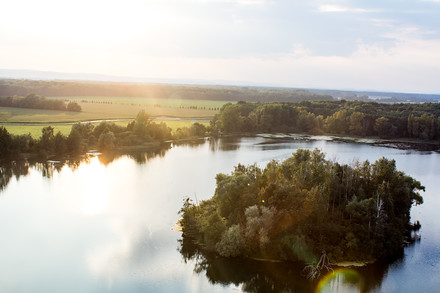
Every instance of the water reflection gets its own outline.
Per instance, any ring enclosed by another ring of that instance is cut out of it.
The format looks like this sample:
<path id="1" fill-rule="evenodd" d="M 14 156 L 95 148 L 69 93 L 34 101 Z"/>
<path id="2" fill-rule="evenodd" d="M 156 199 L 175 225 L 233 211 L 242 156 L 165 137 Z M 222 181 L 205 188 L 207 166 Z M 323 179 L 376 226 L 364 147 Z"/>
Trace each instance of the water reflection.
<path id="1" fill-rule="evenodd" d="M 11 178 L 15 176 L 17 180 L 22 176 L 28 175 L 29 171 L 29 167 L 30 165 L 28 161 L 14 161 L 4 162 L 0 167 L 0 191 L 1 191 L 6 188 L 7 184 L 10 182 Z"/>
<path id="2" fill-rule="evenodd" d="M 185 263 L 194 263 L 194 272 L 198 274 L 205 274 L 208 279 L 212 284 L 231 285 L 240 286 L 242 291 L 247 292 L 372 292 L 380 288 L 382 281 L 388 270 L 389 264 L 385 263 L 376 263 L 365 267 L 351 268 L 335 268 L 335 270 L 323 275 L 317 280 L 311 281 L 307 279 L 303 271 L 304 263 L 296 262 L 275 262 L 263 261 L 241 258 L 224 258 L 214 253 L 203 250 L 189 240 L 183 239 L 179 239 L 179 245 L 178 250 L 181 254 L 182 258 Z"/>
<path id="3" fill-rule="evenodd" d="M 104 156 L 93 155 L 69 160 L 37 162 L 31 161 L 13 161 L 0 163 L 0 219 L 0 230 L 3 236 L 0 246 L 0 254 L 2 273 L 0 277 L 0 291 L 13 292 L 228 292 L 239 289 L 249 292 L 315 292 L 320 289 L 325 292 L 437 292 L 439 287 L 440 259 L 438 172 L 440 156 L 436 154 L 429 155 L 377 147 L 320 141 L 308 142 L 297 141 L 277 143 L 273 139 L 258 138 L 232 138 L 181 145 L 149 152 Z M 236 164 L 258 164 L 261 168 L 272 159 L 283 160 L 300 147 L 312 149 L 316 147 L 343 163 L 350 163 L 354 158 L 373 161 L 383 156 L 397 159 L 398 168 L 421 181 L 427 188 L 424 205 L 412 208 L 412 219 L 421 221 L 423 225 L 422 240 L 405 249 L 405 257 L 392 264 L 375 264 L 367 267 L 339 271 L 322 277 L 320 281 L 310 282 L 302 275 L 302 265 L 293 263 L 274 263 L 240 259 L 225 259 L 182 243 L 175 249 L 180 235 L 170 229 L 178 219 L 183 197 L 189 195 L 200 200 L 209 198 L 214 194 L 216 173 L 229 173 Z M 42 180 L 42 176 L 51 177 L 51 180 Z"/>
<path id="4" fill-rule="evenodd" d="M 66 166 L 73 171 L 77 170 L 82 164 L 89 164 L 93 158 L 97 158 L 100 164 L 104 167 L 116 160 L 124 156 L 129 157 L 139 164 L 143 164 L 156 157 L 164 157 L 167 152 L 171 147 L 171 144 L 165 144 L 159 148 L 146 151 L 127 153 L 112 153 L 102 154 L 90 153 L 83 156 L 66 159 L 62 159 L 58 161 L 47 160 L 41 161 L 33 159 L 13 160 L 5 160 L 0 162 L 0 191 L 4 190 L 14 176 L 18 181 L 21 176 L 29 175 L 30 169 L 38 170 L 44 178 L 52 178 L 56 172 L 58 173 Z M 94 178 L 95 174 L 89 174 Z"/>
<path id="5" fill-rule="evenodd" d="M 176 146 L 187 146 L 195 148 L 201 146 L 199 145 L 203 145 L 206 141 L 205 138 L 194 138 L 194 139 L 178 141 L 173 142 L 173 145 Z"/>
<path id="6" fill-rule="evenodd" d="M 164 144 L 159 148 L 146 151 L 139 151 L 119 153 L 116 152 L 100 154 L 99 159 L 100 163 L 106 166 L 121 157 L 126 156 L 132 159 L 139 164 L 144 164 L 150 160 L 158 156 L 160 157 L 164 157 L 167 151 L 171 148 L 171 144 Z"/>
<path id="7" fill-rule="evenodd" d="M 209 141 L 209 145 L 210 149 L 212 152 L 223 151 L 231 151 L 238 150 L 240 147 L 241 137 L 237 137 L 231 136 L 232 137 L 214 138 L 210 138 Z"/>

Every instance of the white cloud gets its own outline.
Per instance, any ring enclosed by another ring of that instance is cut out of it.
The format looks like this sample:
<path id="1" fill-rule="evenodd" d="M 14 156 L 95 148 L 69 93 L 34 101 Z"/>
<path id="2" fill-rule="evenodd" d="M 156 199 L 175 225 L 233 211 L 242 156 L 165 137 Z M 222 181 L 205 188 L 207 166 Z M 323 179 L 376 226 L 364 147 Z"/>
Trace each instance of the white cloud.
<path id="1" fill-rule="evenodd" d="M 313 56 L 309 54 L 298 54 L 294 52 L 279 58 L 265 58 L 207 59 L 200 58 L 184 59 L 179 58 L 173 59 L 155 60 L 154 64 L 149 63 L 161 77 L 180 77 L 204 80 L 214 80 L 245 81 L 270 85 L 278 85 L 300 87 L 341 88 L 417 92 L 440 92 L 438 81 L 440 69 L 440 41 L 431 41 L 414 39 L 402 42 L 389 49 L 364 44 L 360 44 L 356 52 L 347 57 L 337 56 Z M 308 51 L 302 47 L 301 50 Z"/>
<path id="2" fill-rule="evenodd" d="M 296 45 L 289 54 L 284 55 L 234 58 L 211 58 L 157 57 L 142 55 L 134 55 L 129 52 L 122 52 L 115 61 L 109 62 L 113 55 L 104 51 L 80 51 L 73 59 L 57 48 L 46 53 L 53 54 L 49 63 L 44 54 L 39 54 L 29 49 L 20 61 L 9 62 L 6 58 L 0 58 L 0 63 L 7 68 L 24 68 L 41 70 L 95 73 L 102 73 L 120 76 L 152 77 L 156 78 L 219 81 L 223 83 L 244 83 L 300 87 L 378 90 L 412 92 L 440 93 L 440 54 L 440 40 L 426 40 L 418 38 L 407 38 L 398 42 L 391 48 L 359 43 L 356 51 L 348 56 L 324 56 L 312 55 L 309 49 L 301 45 Z M 7 56 L 9 52 L 0 46 L 0 50 Z M 88 61 L 93 57 L 93 62 Z"/>
<path id="3" fill-rule="evenodd" d="M 312 4 L 267 0 L 131 0 L 125 6 L 114 0 L 91 2 L 79 0 L 69 6 L 53 0 L 31 3 L 21 0 L 7 2 L 7 11 L 0 21 L 0 66 L 4 68 L 47 70 L 66 72 L 100 73 L 121 76 L 131 76 L 163 78 L 246 81 L 258 83 L 297 86 L 369 88 L 387 89 L 412 88 L 422 91 L 439 90 L 438 79 L 431 78 L 440 71 L 438 57 L 440 37 L 431 14 L 421 17 L 399 12 L 391 13 L 389 4 L 363 6 L 360 2 L 313 0 Z M 420 8 L 428 9 L 436 5 L 428 4 L 424 7 L 419 0 Z M 23 12 L 21 6 L 30 8 Z M 395 80 L 407 80 L 400 84 Z M 323 17 L 326 12 L 331 18 Z M 338 21 L 332 21 L 336 14 Z"/>
<path id="4" fill-rule="evenodd" d="M 267 3 L 269 1 L 265 0 L 197 0 L 197 2 L 210 3 L 232 3 L 242 5 L 262 5 Z"/>
<path id="5" fill-rule="evenodd" d="M 322 4 L 318 5 L 318 10 L 321 12 L 352 12 L 361 13 L 372 12 L 372 10 L 370 10 L 359 8 L 354 8 L 341 6 L 337 5 L 329 4 Z"/>

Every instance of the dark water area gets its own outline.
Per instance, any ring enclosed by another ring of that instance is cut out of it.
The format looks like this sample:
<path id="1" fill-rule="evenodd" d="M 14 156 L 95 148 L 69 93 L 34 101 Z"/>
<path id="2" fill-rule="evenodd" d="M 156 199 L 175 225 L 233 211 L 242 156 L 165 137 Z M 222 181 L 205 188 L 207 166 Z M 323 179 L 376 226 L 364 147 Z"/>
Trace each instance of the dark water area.
<path id="1" fill-rule="evenodd" d="M 229 138 L 203 141 L 195 144 L 182 144 L 151 152 L 108 157 L 91 155 L 77 160 L 36 162 L 28 161 L 3 162 L 0 168 L 0 231 L 2 236 L 0 244 L 0 292 L 275 292 L 437 292 L 440 287 L 440 176 L 440 153 L 392 149 L 367 145 L 324 141 L 300 141 L 262 137 L 247 138 Z M 308 281 L 302 270 L 305 264 L 286 262 L 272 262 L 239 258 L 229 259 L 198 249 L 189 243 L 183 243 L 180 233 L 172 230 L 179 218 L 178 212 L 186 195 L 197 201 L 210 198 L 214 194 L 216 173 L 230 173 L 238 163 L 264 166 L 271 160 L 284 160 L 298 148 L 319 149 L 326 153 L 326 157 L 345 164 L 368 159 L 371 163 L 382 157 L 394 158 L 398 169 L 415 178 L 425 185 L 424 204 L 412 208 L 412 221 L 421 221 L 420 240 L 405 248 L 402 257 L 392 263 L 378 263 L 359 268 L 337 268 L 332 272 L 324 272 L 318 281 Z"/>

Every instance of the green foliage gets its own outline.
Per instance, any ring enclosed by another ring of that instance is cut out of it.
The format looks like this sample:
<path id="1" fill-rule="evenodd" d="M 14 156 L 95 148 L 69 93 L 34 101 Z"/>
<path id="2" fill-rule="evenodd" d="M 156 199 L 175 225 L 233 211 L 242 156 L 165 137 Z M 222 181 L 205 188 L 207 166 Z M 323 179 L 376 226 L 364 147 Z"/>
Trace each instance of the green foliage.
<path id="1" fill-rule="evenodd" d="M 439 133 L 437 129 L 439 125 L 436 125 L 436 120 L 433 114 L 429 115 L 425 113 L 419 117 L 415 117 L 412 113 L 408 118 L 408 133 L 410 137 L 418 138 L 423 140 L 430 139 L 437 137 Z"/>
<path id="2" fill-rule="evenodd" d="M 350 124 L 349 129 L 351 134 L 357 135 L 359 136 L 363 135 L 365 131 L 364 126 L 365 113 L 357 112 L 358 111 L 354 112 L 350 115 Z"/>
<path id="3" fill-rule="evenodd" d="M 67 111 L 77 112 L 81 112 L 81 107 L 78 103 L 74 102 L 69 102 L 66 108 Z"/>
<path id="4" fill-rule="evenodd" d="M 272 161 L 262 170 L 254 165 L 248 166 L 238 165 L 230 175 L 220 174 L 216 176 L 217 187 L 213 198 L 203 202 L 198 206 L 185 202 L 181 211 L 182 217 L 183 236 L 191 235 L 200 245 L 215 249 L 221 255 L 231 257 L 242 255 L 244 256 L 299 260 L 309 263 L 317 259 L 324 249 L 333 260 L 351 260 L 383 258 L 398 254 L 405 239 L 410 218 L 410 209 L 413 204 L 420 204 L 424 201 L 418 191 L 425 189 L 418 181 L 395 169 L 395 161 L 382 158 L 373 164 L 356 162 L 351 166 L 343 165 L 327 160 L 322 152 L 299 149 L 289 158 L 282 162 Z"/>
<path id="5" fill-rule="evenodd" d="M 379 117 L 381 118 L 376 119 L 374 127 L 374 129 L 378 134 L 381 137 L 386 137 L 390 135 L 392 126 L 388 119 L 384 117 Z"/>
<path id="6" fill-rule="evenodd" d="M 49 126 L 48 127 L 44 127 L 42 130 L 42 135 L 39 141 L 39 147 L 41 151 L 53 152 L 55 148 L 55 140 L 54 131 L 53 127 Z"/>
<path id="7" fill-rule="evenodd" d="M 55 152 L 56 153 L 62 155 L 66 153 L 67 149 L 67 139 L 61 132 L 57 132 L 57 133 L 54 138 Z"/>
<path id="8" fill-rule="evenodd" d="M 341 134 L 346 133 L 347 129 L 348 129 L 347 124 L 347 110 L 343 109 L 334 113 L 332 116 L 328 116 L 326 120 L 326 127 L 328 132 L 332 133 Z"/>
<path id="9" fill-rule="evenodd" d="M 147 134 L 147 127 L 151 120 L 151 117 L 144 111 L 146 110 L 141 110 L 137 115 L 135 120 L 134 121 L 133 130 L 137 135 L 141 137 L 145 137 Z"/>
<path id="10" fill-rule="evenodd" d="M 111 151 L 115 149 L 117 141 L 116 142 L 116 138 L 113 132 L 111 131 L 105 131 L 107 132 L 103 132 L 99 137 L 98 142 L 98 146 L 100 150 L 109 151 Z"/>
<path id="11" fill-rule="evenodd" d="M 23 97 L 12 96 L 8 97 L 0 97 L 0 106 L 5 107 L 29 108 L 34 109 L 45 109 L 49 110 L 70 111 L 81 112 L 81 107 L 77 103 L 71 102 L 66 106 L 63 100 L 48 99 L 42 96 L 37 95 L 33 94 L 28 94 L 27 96 Z"/>
<path id="12" fill-rule="evenodd" d="M 322 101 L 305 101 L 298 103 L 250 103 L 240 102 L 235 104 L 229 103 L 224 105 L 216 116 L 211 120 L 211 128 L 214 134 L 219 131 L 225 133 L 262 132 L 295 132 L 317 134 L 329 133 L 334 134 L 350 134 L 360 136 L 379 136 L 384 138 L 399 137 L 408 137 L 426 140 L 440 137 L 439 123 L 440 111 L 440 103 L 412 104 L 382 104 L 370 102 Z"/>
<path id="13" fill-rule="evenodd" d="M 8 155 L 12 150 L 12 140 L 11 136 L 6 129 L 2 126 L 0 126 L 0 153 L 4 155 Z"/>
<path id="14" fill-rule="evenodd" d="M 217 252 L 221 255 L 227 257 L 235 257 L 240 255 L 243 246 L 242 239 L 242 233 L 239 225 L 236 224 L 229 227 L 229 229 L 225 231 L 222 235 L 221 239 L 215 246 Z"/>
<path id="15" fill-rule="evenodd" d="M 54 135 L 55 129 L 51 126 L 42 127 L 40 139 L 33 139 L 29 134 L 25 135 L 11 135 L 4 126 L 0 126 L 0 149 L 4 155 L 19 154 L 24 152 L 35 153 L 43 157 L 55 155 L 76 154 L 81 154 L 93 148 L 106 152 L 115 150 L 121 147 L 125 147 L 142 146 L 148 142 L 159 142 L 172 139 L 203 137 L 207 134 L 208 130 L 203 124 L 197 122 L 187 127 L 182 128 L 186 131 L 177 131 L 175 135 L 172 134 L 172 130 L 163 122 L 155 123 L 145 111 L 141 111 L 133 121 L 126 126 L 122 126 L 112 122 L 103 121 L 98 124 L 86 123 L 77 123 L 72 126 L 67 137 L 60 132 Z"/>

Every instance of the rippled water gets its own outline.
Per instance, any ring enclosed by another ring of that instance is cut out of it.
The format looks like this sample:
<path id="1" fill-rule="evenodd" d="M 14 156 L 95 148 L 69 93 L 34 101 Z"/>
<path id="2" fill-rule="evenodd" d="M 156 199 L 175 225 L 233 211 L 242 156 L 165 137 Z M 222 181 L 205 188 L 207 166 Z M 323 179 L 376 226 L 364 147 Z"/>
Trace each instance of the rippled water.
<path id="1" fill-rule="evenodd" d="M 440 176 L 440 154 L 426 153 L 363 145 L 323 141 L 305 142 L 256 137 L 214 140 L 194 145 L 175 146 L 158 153 L 119 157 L 111 160 L 94 156 L 83 162 L 71 162 L 70 166 L 56 163 L 11 165 L 2 169 L 2 189 L 0 193 L 0 230 L 2 234 L 0 245 L 0 292 L 163 292 L 286 291 L 305 292 L 320 289 L 326 292 L 437 292 L 440 287 Z M 211 255 L 200 255 L 179 243 L 180 234 L 171 230 L 179 217 L 178 213 L 185 195 L 198 201 L 212 197 L 215 189 L 215 175 L 220 172 L 229 173 L 237 163 L 264 165 L 272 159 L 279 160 L 286 158 L 298 148 L 318 148 L 327 153 L 327 158 L 347 163 L 357 160 L 375 160 L 383 156 L 396 159 L 397 168 L 419 180 L 426 186 L 425 203 L 412 209 L 412 219 L 422 222 L 421 241 L 405 249 L 405 257 L 391 264 L 376 264 L 365 268 L 343 271 L 313 283 L 307 282 L 301 274 L 301 268 L 291 263 L 271 263 L 238 259 L 230 260 Z"/>

